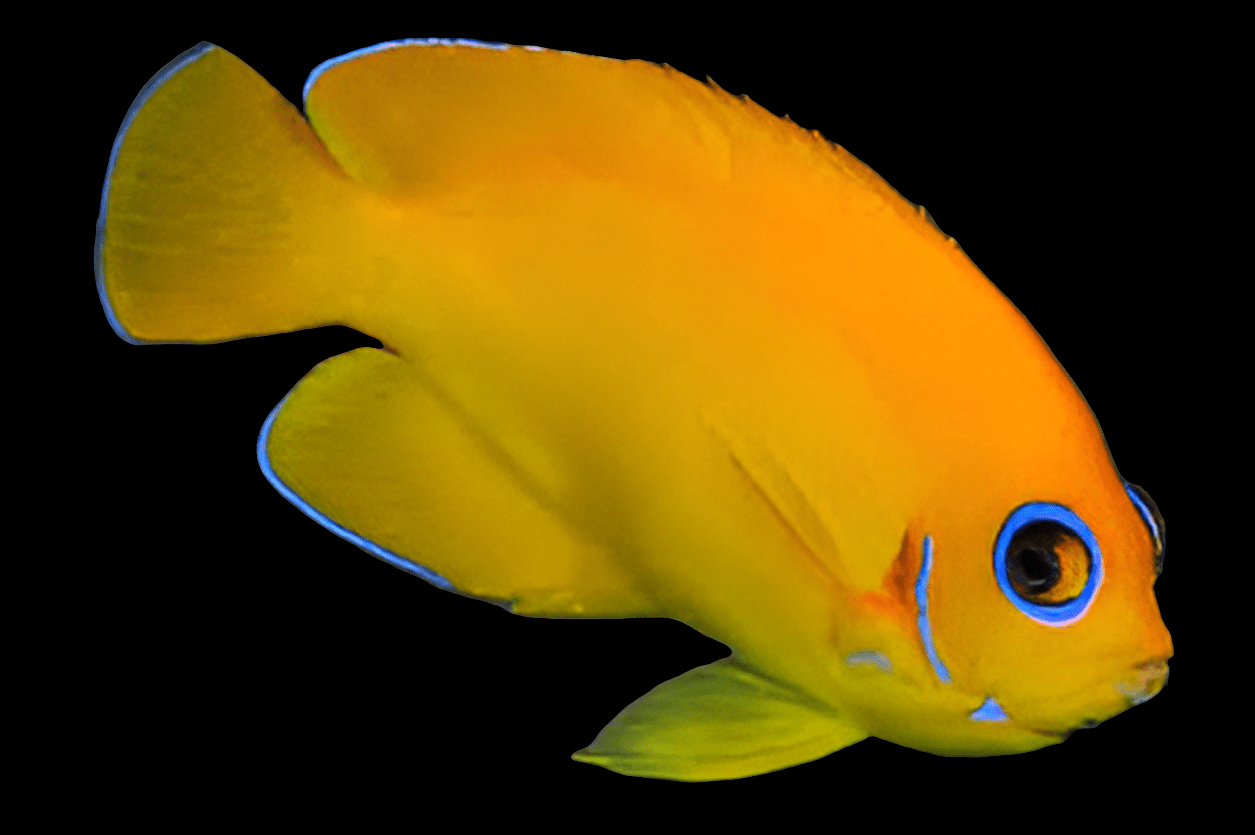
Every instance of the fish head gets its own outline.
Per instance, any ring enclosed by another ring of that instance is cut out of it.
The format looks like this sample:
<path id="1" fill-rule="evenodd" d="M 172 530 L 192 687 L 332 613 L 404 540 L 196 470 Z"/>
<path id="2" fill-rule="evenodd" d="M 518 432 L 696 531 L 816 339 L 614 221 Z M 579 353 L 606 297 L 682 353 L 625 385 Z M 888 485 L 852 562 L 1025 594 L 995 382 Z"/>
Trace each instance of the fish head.
<path id="1" fill-rule="evenodd" d="M 1155 696 L 1166 684 L 1173 645 L 1152 589 L 1164 565 L 1164 522 L 1144 490 L 1124 481 L 1105 458 L 1075 467 L 1049 466 L 1049 462 L 1022 462 L 1029 471 L 1022 479 L 1009 478 L 1006 487 L 952 492 L 939 503 L 946 508 L 929 523 L 935 555 L 927 590 L 927 617 L 943 687 L 967 706 L 981 704 L 967 716 L 975 737 L 991 753 L 1025 750 L 1063 740 L 1074 730 L 1091 727 Z"/>

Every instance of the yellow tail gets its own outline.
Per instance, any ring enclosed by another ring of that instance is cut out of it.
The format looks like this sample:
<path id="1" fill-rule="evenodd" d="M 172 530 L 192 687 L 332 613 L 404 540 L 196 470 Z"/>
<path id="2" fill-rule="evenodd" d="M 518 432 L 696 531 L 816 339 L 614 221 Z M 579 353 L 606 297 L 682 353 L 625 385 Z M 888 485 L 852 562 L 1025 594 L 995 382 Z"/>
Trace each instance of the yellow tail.
<path id="1" fill-rule="evenodd" d="M 341 263 L 352 248 L 337 244 L 353 233 L 354 199 L 359 192 L 324 148 L 300 113 L 260 76 L 230 53 L 204 42 L 171 62 L 145 86 L 130 109 L 115 142 L 104 188 L 96 238 L 97 284 L 108 318 L 119 335 L 131 342 L 212 342 L 303 328 L 342 321 L 330 288 L 352 277 L 352 264 Z"/>

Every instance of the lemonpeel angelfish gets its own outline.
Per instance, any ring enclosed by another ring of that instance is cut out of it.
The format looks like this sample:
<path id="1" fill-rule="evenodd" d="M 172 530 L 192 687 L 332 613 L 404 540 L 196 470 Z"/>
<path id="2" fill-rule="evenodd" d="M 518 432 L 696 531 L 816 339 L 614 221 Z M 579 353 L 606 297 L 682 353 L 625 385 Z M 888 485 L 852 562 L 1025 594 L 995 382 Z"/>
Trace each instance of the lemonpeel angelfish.
<path id="1" fill-rule="evenodd" d="M 305 117 L 241 60 L 207 43 L 184 53 L 150 82 L 127 114 L 109 162 L 97 232 L 97 281 L 107 316 L 120 336 L 136 343 L 213 342 L 342 322 L 381 340 L 386 350 L 360 349 L 320 363 L 266 420 L 257 448 L 267 478 L 310 517 L 368 551 L 439 586 L 543 617 L 673 617 L 728 645 L 733 655 L 662 684 L 630 705 L 574 758 L 631 774 L 695 781 L 748 776 L 815 759 L 872 735 L 940 755 L 1002 754 L 1039 748 L 1154 695 L 1163 686 L 1172 649 L 1152 588 L 1163 562 L 1164 522 L 1147 494 L 1120 478 L 1087 404 L 1030 324 L 929 218 L 843 149 L 718 88 L 659 65 L 473 42 L 405 41 L 366 48 L 318 66 L 305 88 Z"/>

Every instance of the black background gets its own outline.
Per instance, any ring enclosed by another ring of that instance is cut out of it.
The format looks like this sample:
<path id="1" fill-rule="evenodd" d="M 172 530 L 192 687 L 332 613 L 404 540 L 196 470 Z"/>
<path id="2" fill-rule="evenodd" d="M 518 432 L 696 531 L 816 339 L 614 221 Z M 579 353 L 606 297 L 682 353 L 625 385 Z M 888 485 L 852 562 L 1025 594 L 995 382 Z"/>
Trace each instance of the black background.
<path id="1" fill-rule="evenodd" d="M 1204 632 L 1191 600 L 1211 578 L 1193 577 L 1197 530 L 1207 524 L 1182 423 L 1207 384 L 1191 366 L 1198 295 L 1182 252 L 1192 174 L 1175 156 L 1195 106 L 1170 32 L 1066 21 L 913 22 L 909 33 L 895 21 L 736 20 L 684 28 L 643 16 L 594 23 L 492 22 L 493 14 L 433 17 L 424 12 L 367 25 L 339 19 L 269 27 L 210 19 L 114 29 L 77 50 L 75 120 L 82 179 L 67 193 L 73 278 L 61 303 L 82 316 L 74 376 L 88 393 L 83 415 L 89 512 L 64 523 L 92 542 L 66 569 L 88 584 L 95 612 L 76 640 L 92 673 L 82 685 L 110 707 L 89 716 L 90 763 L 107 764 L 116 750 L 141 761 L 134 779 L 175 797 L 208 789 L 224 803 L 286 791 L 330 791 L 365 780 L 418 807 L 472 789 L 483 798 L 468 810 L 506 819 L 549 818 L 579 798 L 606 799 L 606 813 L 632 803 L 781 802 L 782 821 L 818 812 L 839 827 L 847 809 L 976 818 L 993 813 L 992 799 L 1037 816 L 1057 795 L 1109 806 L 1173 803 L 1171 788 L 1197 768 L 1200 716 L 1216 687 L 1199 655 Z M 669 63 L 837 141 L 930 213 L 1037 328 L 1089 401 L 1124 477 L 1147 488 L 1167 517 L 1171 544 L 1157 596 L 1177 646 L 1171 683 L 1158 698 L 1050 749 L 1015 757 L 950 760 L 871 739 L 814 763 L 746 780 L 693 786 L 629 778 L 570 761 L 622 707 L 658 683 L 727 654 L 722 646 L 673 621 L 533 620 L 442 591 L 366 555 L 306 518 L 266 484 L 255 460 L 256 435 L 269 410 L 318 361 L 374 340 L 341 327 L 206 346 L 132 346 L 113 335 L 96 301 L 91 264 L 92 229 L 111 143 L 134 95 L 165 63 L 203 38 L 234 52 L 298 104 L 306 73 L 327 58 L 384 40 L 427 36 L 476 38 Z M 535 811 L 492 805 L 499 789 L 532 790 Z"/>

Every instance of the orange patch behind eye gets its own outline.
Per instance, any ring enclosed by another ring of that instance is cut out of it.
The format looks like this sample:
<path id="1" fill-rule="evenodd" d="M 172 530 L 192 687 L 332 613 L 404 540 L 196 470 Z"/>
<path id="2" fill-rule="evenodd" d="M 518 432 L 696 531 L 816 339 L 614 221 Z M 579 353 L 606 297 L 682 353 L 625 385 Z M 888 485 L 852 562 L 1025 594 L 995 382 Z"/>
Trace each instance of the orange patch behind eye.
<path id="1" fill-rule="evenodd" d="M 914 589 L 915 579 L 919 572 L 922 559 L 920 544 L 914 540 L 909 531 L 903 537 L 899 553 L 884 576 L 881 589 L 863 592 L 859 599 L 864 608 L 888 616 L 909 628 L 913 625 L 915 616 Z"/>

